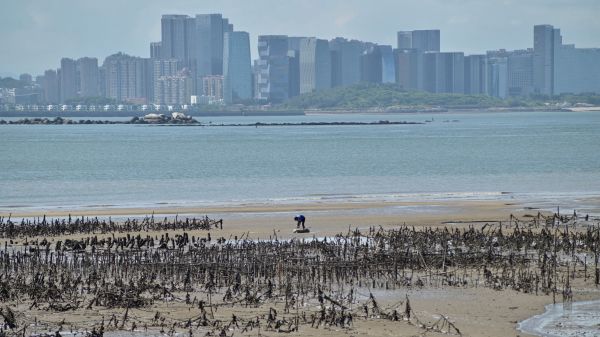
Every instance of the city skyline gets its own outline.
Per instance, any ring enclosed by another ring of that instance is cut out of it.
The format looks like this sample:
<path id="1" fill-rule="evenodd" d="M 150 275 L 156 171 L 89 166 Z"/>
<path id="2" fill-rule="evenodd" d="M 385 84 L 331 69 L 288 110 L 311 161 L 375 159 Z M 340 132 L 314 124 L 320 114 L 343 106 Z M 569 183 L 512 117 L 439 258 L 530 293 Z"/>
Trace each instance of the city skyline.
<path id="1" fill-rule="evenodd" d="M 542 1 L 534 0 L 524 4 L 513 1 L 498 1 L 484 5 L 469 0 L 453 1 L 429 0 L 419 4 L 383 0 L 378 2 L 379 6 L 370 6 L 364 1 L 329 1 L 319 4 L 320 10 L 313 13 L 315 1 L 287 1 L 283 3 L 270 0 L 247 2 L 231 0 L 210 5 L 181 0 L 169 4 L 138 2 L 119 3 L 120 10 L 115 12 L 110 0 L 99 4 L 58 1 L 51 4 L 34 1 L 22 1 L 5 5 L 0 17 L 4 30 L 8 30 L 4 44 L 8 47 L 0 55 L 0 76 L 17 76 L 22 73 L 43 74 L 45 70 L 55 68 L 62 58 L 96 57 L 100 60 L 119 51 L 135 56 L 149 57 L 149 43 L 160 40 L 160 18 L 162 14 L 194 15 L 198 13 L 221 13 L 235 23 L 236 30 L 249 32 L 252 59 L 257 59 L 257 41 L 259 35 L 297 35 L 329 39 L 340 37 L 369 41 L 395 46 L 398 31 L 436 28 L 442 30 L 441 51 L 463 51 L 467 54 L 479 54 L 498 49 L 525 49 L 531 47 L 531 26 L 538 24 L 551 24 L 569 32 L 567 39 L 578 47 L 595 47 L 600 45 L 600 37 L 593 33 L 600 30 L 600 23 L 592 17 L 600 11 L 600 3 L 586 0 L 577 3 L 561 0 Z M 484 8 L 494 9 L 494 14 L 484 19 L 481 14 Z M 260 10 L 267 7 L 273 15 L 263 15 Z M 100 25 L 108 20 L 112 25 Z M 461 14 L 468 5 L 469 11 Z M 471 29 L 484 26 L 488 29 Z M 82 29 L 72 29 L 74 25 Z"/>

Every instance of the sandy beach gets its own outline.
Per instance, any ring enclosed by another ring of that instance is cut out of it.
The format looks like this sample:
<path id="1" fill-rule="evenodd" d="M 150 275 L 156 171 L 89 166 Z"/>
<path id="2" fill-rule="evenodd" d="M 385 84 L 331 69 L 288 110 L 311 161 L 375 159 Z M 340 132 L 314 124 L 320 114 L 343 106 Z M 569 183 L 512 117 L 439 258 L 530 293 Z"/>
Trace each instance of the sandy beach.
<path id="1" fill-rule="evenodd" d="M 210 231 L 213 237 L 231 238 L 236 236 L 254 239 L 330 237 L 357 228 L 364 230 L 372 226 L 388 229 L 406 225 L 418 228 L 435 227 L 464 228 L 470 226 L 481 228 L 485 223 L 496 224 L 503 222 L 506 226 L 511 224 L 511 214 L 524 222 L 538 216 L 538 209 L 529 209 L 520 204 L 485 200 L 463 201 L 300 204 L 294 205 L 249 205 L 245 206 L 200 208 L 190 207 L 162 207 L 153 209 L 137 208 L 66 210 L 12 213 L 11 218 L 58 217 L 109 217 L 116 218 L 153 216 L 157 219 L 164 217 L 199 217 L 206 216 L 224 219 L 223 230 L 215 229 Z M 529 336 L 517 330 L 517 323 L 534 315 L 543 313 L 545 305 L 554 302 L 551 295 L 538 295 L 506 289 L 500 291 L 482 287 L 443 286 L 426 284 L 422 287 L 409 287 L 386 291 L 380 289 L 372 290 L 381 307 L 402 311 L 408 295 L 415 318 L 426 324 L 434 324 L 443 315 L 458 328 L 463 336 Z M 353 328 L 322 327 L 318 329 L 304 326 L 298 331 L 288 334 L 295 336 L 345 336 L 349 335 L 366 336 L 438 336 L 447 335 L 433 331 L 426 332 L 406 321 L 394 322 L 386 320 L 356 318 Z M 21 303 L 15 307 L 26 321 L 36 321 L 39 326 L 31 329 L 42 330 L 44 325 L 52 325 L 64 321 L 64 327 L 70 326 L 77 330 L 91 323 L 96 326 L 113 315 L 120 317 L 124 314 L 124 309 L 79 309 L 74 312 L 58 313 L 26 308 L 31 303 Z M 199 312 L 179 301 L 156 301 L 149 307 L 130 310 L 128 315 L 151 325 L 154 313 L 159 312 L 170 321 L 184 321 L 198 316 Z M 281 308 L 282 302 L 276 302 L 253 307 L 220 307 L 216 316 L 225 321 L 234 313 L 241 319 L 248 320 L 258 316 L 264 316 L 270 307 Z M 573 284 L 574 300 L 600 300 L 600 292 L 588 282 Z M 293 234 L 293 215 L 300 212 L 307 216 L 307 225 L 312 231 L 308 234 Z M 314 311 L 318 307 L 314 301 L 307 300 L 299 306 L 299 310 Z M 49 238 L 50 242 L 86 236 L 84 234 Z M 356 290 L 360 297 L 367 301 L 369 288 Z M 160 334 L 159 330 L 144 330 L 136 335 Z M 207 231 L 188 232 L 198 237 L 206 237 Z M 260 331 L 261 335 L 281 335 L 275 332 Z M 206 297 L 205 293 L 200 292 L 190 294 L 199 298 Z M 163 232 L 150 233 L 146 232 L 139 234 L 160 236 Z M 254 330 L 241 335 L 257 335 L 258 331 Z M 184 231 L 172 231 L 170 235 L 182 234 Z M 121 332 L 110 336 L 129 336 Z M 186 293 L 176 293 L 181 300 Z M 10 214 L 0 214 L 4 218 Z M 454 271 L 460 273 L 460 267 Z"/>
<path id="2" fill-rule="evenodd" d="M 255 239 L 268 239 L 275 234 L 280 238 L 301 237 L 292 233 L 295 226 L 293 219 L 295 214 L 304 214 L 308 218 L 306 225 L 311 230 L 311 234 L 320 237 L 330 236 L 345 232 L 350 228 L 367 228 L 371 226 L 393 228 L 401 225 L 418 226 L 442 226 L 449 225 L 461 227 L 474 223 L 479 224 L 509 222 L 511 214 L 518 218 L 527 219 L 537 216 L 538 211 L 548 215 L 548 210 L 526 209 L 521 203 L 484 200 L 460 201 L 439 201 L 387 202 L 327 203 L 299 204 L 250 205 L 213 207 L 173 207 L 137 208 L 107 208 L 99 207 L 84 209 L 63 209 L 5 212 L 0 212 L 0 218 L 10 216 L 14 219 L 27 218 L 42 218 L 44 215 L 49 218 L 80 217 L 93 217 L 118 219 L 152 217 L 156 219 L 170 218 L 201 217 L 207 216 L 216 219 L 224 219 L 224 229 L 220 233 L 224 236 L 245 234 Z"/>
<path id="3" fill-rule="evenodd" d="M 383 292 L 373 291 L 381 307 L 402 309 L 407 294 L 415 315 L 423 323 L 432 325 L 443 315 L 457 327 L 463 336 L 478 337 L 533 336 L 516 330 L 519 321 L 544 312 L 544 306 L 552 302 L 552 296 L 539 296 L 506 290 L 500 291 L 482 288 L 475 289 L 453 288 L 432 288 L 426 287 L 422 289 L 407 289 Z M 286 334 L 262 330 L 260 334 L 266 336 L 368 336 L 441 336 L 456 335 L 432 331 L 426 332 L 405 321 L 394 322 L 380 319 L 366 319 L 356 318 L 352 329 L 329 327 L 311 328 L 310 325 L 301 327 L 299 331 Z M 34 316 L 40 322 L 39 331 L 43 330 L 41 324 L 56 324 L 65 319 L 65 327 L 76 327 L 89 326 L 93 322 L 97 327 L 104 317 L 106 322 L 114 314 L 121 319 L 125 310 L 105 309 L 81 310 L 71 313 L 58 314 L 40 310 L 27 310 L 26 305 L 18 306 L 31 321 Z M 170 321 L 175 320 L 184 322 L 200 315 L 198 310 L 191 310 L 183 303 L 158 303 L 149 308 L 129 310 L 129 316 L 151 324 L 153 315 L 158 311 Z M 282 309 L 283 303 L 272 303 L 258 308 L 226 307 L 219 308 L 214 316 L 227 321 L 234 312 L 240 319 L 251 319 L 258 316 L 264 316 L 271 307 Z M 576 300 L 599 299 L 600 295 L 597 289 L 587 289 L 576 294 Z M 306 303 L 299 311 L 311 311 L 318 310 L 317 303 Z M 259 330 L 255 329 L 248 333 L 240 334 L 246 336 L 257 336 Z M 139 329 L 143 332 L 151 331 L 159 335 L 159 329 Z M 128 336 L 125 332 L 119 336 Z"/>

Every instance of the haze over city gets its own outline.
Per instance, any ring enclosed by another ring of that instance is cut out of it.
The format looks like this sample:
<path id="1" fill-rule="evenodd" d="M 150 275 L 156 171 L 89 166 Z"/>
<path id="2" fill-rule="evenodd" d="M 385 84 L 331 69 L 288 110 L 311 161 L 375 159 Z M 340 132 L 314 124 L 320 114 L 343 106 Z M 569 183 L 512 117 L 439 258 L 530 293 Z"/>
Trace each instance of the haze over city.
<path id="1" fill-rule="evenodd" d="M 119 51 L 147 58 L 149 42 L 160 40 L 160 16 L 166 14 L 221 13 L 235 23 L 235 29 L 250 32 L 252 58 L 256 59 L 258 35 L 281 34 L 301 36 L 312 36 L 329 39 L 340 36 L 395 46 L 397 30 L 441 29 L 441 50 L 479 53 L 500 48 L 511 49 L 524 49 L 532 47 L 532 27 L 536 24 L 551 24 L 561 29 L 566 40 L 580 48 L 600 46 L 600 21 L 596 19 L 600 10 L 600 2 L 592 0 L 571 1 L 563 0 L 504 1 L 430 0 L 416 2 L 387 0 L 369 1 L 352 0 L 298 1 L 257 0 L 253 1 L 232 0 L 209 2 L 181 0 L 169 1 L 38 1 L 27 0 L 5 2 L 0 13 L 0 24 L 4 31 L 2 51 L 0 55 L 0 76 L 17 76 L 22 73 L 40 74 L 46 69 L 56 68 L 62 57 L 78 58 L 89 55 L 100 59 Z"/>
<path id="2" fill-rule="evenodd" d="M 600 0 L 4 0 L 0 15 L 0 337 L 158 337 L 173 336 L 267 337 L 527 336 L 599 336 L 600 313 Z"/>

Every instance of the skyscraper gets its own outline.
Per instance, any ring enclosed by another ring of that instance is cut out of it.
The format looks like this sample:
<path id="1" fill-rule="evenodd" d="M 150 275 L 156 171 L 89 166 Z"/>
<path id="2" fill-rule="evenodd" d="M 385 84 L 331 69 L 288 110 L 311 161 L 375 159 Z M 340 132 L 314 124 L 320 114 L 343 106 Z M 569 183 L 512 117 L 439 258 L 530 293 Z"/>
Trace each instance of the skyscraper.
<path id="1" fill-rule="evenodd" d="M 397 39 L 398 49 L 416 49 L 424 52 L 428 51 L 439 52 L 440 50 L 440 30 L 415 30 L 413 31 L 399 31 L 397 34 Z"/>
<path id="2" fill-rule="evenodd" d="M 429 51 L 440 52 L 440 30 L 414 30 L 412 33 L 412 48 L 417 49 L 423 51 Z"/>
<path id="3" fill-rule="evenodd" d="M 161 60 L 153 60 L 152 64 L 153 66 L 153 77 L 156 78 L 163 76 L 173 76 L 177 75 L 182 67 L 182 62 L 177 59 L 165 59 Z"/>
<path id="4" fill-rule="evenodd" d="M 288 38 L 284 35 L 264 35 L 258 37 L 258 45 L 259 59 L 256 64 L 257 86 L 257 98 L 271 102 L 281 102 L 289 99 L 289 63 L 287 54 L 288 50 Z"/>
<path id="5" fill-rule="evenodd" d="M 118 53 L 108 56 L 104 61 L 103 66 L 105 73 L 106 96 L 114 99 L 119 102 L 126 102 L 147 103 L 149 93 L 148 84 L 152 81 L 148 80 L 152 73 L 148 69 L 148 59 L 130 56 L 122 53 Z"/>
<path id="6" fill-rule="evenodd" d="M 461 52 L 425 52 L 423 56 L 424 63 L 423 67 L 424 71 L 424 81 L 423 85 L 425 90 L 434 93 L 464 93 L 464 54 Z"/>
<path id="7" fill-rule="evenodd" d="M 396 82 L 401 89 L 408 90 L 423 90 L 423 80 L 422 65 L 423 59 L 422 52 L 415 49 L 399 49 L 395 51 L 396 67 Z"/>
<path id="8" fill-rule="evenodd" d="M 482 95 L 486 94 L 486 77 L 487 73 L 486 68 L 486 55 L 470 55 L 464 57 L 464 84 L 465 88 L 464 93 L 474 95 Z"/>
<path id="9" fill-rule="evenodd" d="M 176 104 L 181 105 L 190 103 L 192 91 L 192 84 L 193 80 L 190 75 L 189 71 L 185 69 L 174 74 L 160 76 L 154 80 L 154 102 L 157 104 L 163 104 L 172 105 Z"/>
<path id="10" fill-rule="evenodd" d="M 530 50 L 519 50 L 508 53 L 507 60 L 507 78 L 508 96 L 525 96 L 531 94 L 533 90 L 533 52 Z"/>
<path id="11" fill-rule="evenodd" d="M 233 24 L 229 23 L 229 19 L 225 18 L 224 17 L 222 21 L 223 25 L 223 34 L 227 33 L 228 32 L 232 32 L 234 31 L 234 27 Z"/>
<path id="12" fill-rule="evenodd" d="M 187 83 L 193 80 L 189 71 L 180 73 L 183 62 L 177 59 L 150 59 L 151 67 L 151 74 L 148 79 L 150 83 L 146 85 L 150 86 L 147 90 L 152 92 L 152 94 L 147 96 L 148 100 L 160 104 L 184 104 L 178 102 L 187 102 L 190 98 L 181 98 L 173 93 L 179 93 L 179 88 L 183 85 L 185 85 L 185 93 L 189 90 L 193 90 L 193 84 Z M 171 81 L 171 77 L 178 77 L 176 78 Z M 184 79 L 181 77 L 187 77 Z M 171 97 L 177 97 L 174 99 Z"/>
<path id="13" fill-rule="evenodd" d="M 202 93 L 203 77 L 207 75 L 223 75 L 223 52 L 224 48 L 223 41 L 225 32 L 233 31 L 233 26 L 228 19 L 224 19 L 221 14 L 199 14 L 192 18 L 186 15 L 163 15 L 161 21 L 161 41 L 160 50 L 162 59 L 177 59 L 183 62 L 184 66 L 188 68 L 195 79 L 195 85 L 197 93 Z"/>
<path id="14" fill-rule="evenodd" d="M 377 45 L 372 44 L 364 51 L 361 57 L 361 82 L 378 83 L 382 83 L 382 55 L 380 50 Z"/>
<path id="15" fill-rule="evenodd" d="M 297 97 L 300 93 L 300 64 L 299 57 L 300 59 L 300 54 L 298 49 L 288 49 L 288 65 L 289 69 L 288 74 L 288 84 L 289 82 L 288 92 L 289 98 Z"/>
<path id="16" fill-rule="evenodd" d="M 401 31 L 397 32 L 397 48 L 400 49 L 412 49 L 412 31 Z"/>
<path id="17" fill-rule="evenodd" d="M 44 101 L 48 103 L 59 103 L 60 98 L 59 87 L 59 81 L 56 70 L 46 70 L 44 74 L 43 88 L 44 94 Z"/>
<path id="18" fill-rule="evenodd" d="M 293 36 L 288 36 L 288 50 L 300 51 L 300 44 L 302 40 L 306 38 L 307 37 Z"/>
<path id="19" fill-rule="evenodd" d="M 382 59 L 382 83 L 395 83 L 395 64 L 392 46 L 388 45 L 379 45 L 378 47 L 380 51 Z"/>
<path id="20" fill-rule="evenodd" d="M 208 75 L 203 77 L 203 96 L 210 97 L 212 101 L 219 101 L 223 99 L 224 79 L 222 75 Z"/>
<path id="21" fill-rule="evenodd" d="M 600 48 L 576 48 L 573 44 L 559 46 L 556 53 L 555 64 L 554 94 L 569 93 L 600 93 Z"/>
<path id="22" fill-rule="evenodd" d="M 488 52 L 487 63 L 487 94 L 494 97 L 502 98 L 506 98 L 508 94 L 508 57 L 504 53 L 500 54 L 496 54 Z"/>
<path id="23" fill-rule="evenodd" d="M 341 86 L 349 86 L 360 82 L 361 76 L 361 69 L 360 62 L 363 51 L 366 49 L 366 44 L 360 41 L 347 39 L 338 37 L 329 42 L 332 58 L 331 66 L 332 70 L 332 87 Z"/>
<path id="24" fill-rule="evenodd" d="M 150 45 L 150 58 L 155 59 L 159 59 L 163 56 L 161 54 L 161 49 L 162 43 L 160 42 L 151 42 Z"/>
<path id="25" fill-rule="evenodd" d="M 252 96 L 252 79 L 251 60 L 249 36 L 248 32 L 237 31 L 232 32 L 226 32 L 224 36 L 223 66 L 224 86 L 224 98 L 226 103 L 231 103 L 236 101 L 250 99 Z"/>
<path id="26" fill-rule="evenodd" d="M 59 81 L 60 85 L 60 102 L 64 103 L 68 100 L 76 97 L 77 95 L 78 82 L 77 69 L 76 63 L 73 59 L 67 58 L 63 58 L 61 61 L 61 65 Z"/>
<path id="27" fill-rule="evenodd" d="M 97 58 L 84 57 L 77 60 L 77 64 L 79 69 L 79 97 L 94 97 L 99 96 L 99 75 L 98 62 Z"/>
<path id="28" fill-rule="evenodd" d="M 590 93 L 588 92 L 600 93 L 600 48 L 577 48 L 572 44 L 562 44 L 562 38 L 556 36 L 558 29 L 555 29 L 554 73 L 553 94 L 570 93 Z"/>
<path id="29" fill-rule="evenodd" d="M 163 15 L 161 19 L 161 46 L 160 48 L 161 58 L 166 59 L 174 58 L 183 61 L 187 61 L 189 58 L 189 51 L 192 40 L 193 28 L 193 23 L 188 15 Z"/>
<path id="30" fill-rule="evenodd" d="M 555 42 L 560 39 L 560 31 L 554 29 L 554 27 L 550 25 L 536 25 L 534 28 L 534 43 L 533 66 L 533 80 L 534 92 L 538 94 L 553 95 L 554 79 L 554 64 Z"/>
<path id="31" fill-rule="evenodd" d="M 223 51 L 224 27 L 229 28 L 229 24 L 223 18 L 221 14 L 200 14 L 195 16 L 195 33 L 191 57 L 197 59 L 197 75 L 201 77 L 207 75 L 223 75 Z"/>
<path id="32" fill-rule="evenodd" d="M 293 37 L 288 37 L 288 84 L 289 82 L 288 91 L 288 97 L 290 98 L 298 96 L 300 93 L 300 41 L 306 37 L 302 37 L 295 36 Z"/>
<path id="33" fill-rule="evenodd" d="M 330 88 L 331 86 L 331 57 L 329 49 L 328 41 L 311 37 L 300 40 L 300 94 Z"/>
<path id="34" fill-rule="evenodd" d="M 445 56 L 426 56 L 424 53 L 440 51 L 440 30 L 415 30 L 413 31 L 398 31 L 397 36 L 398 51 L 396 61 L 399 68 L 397 71 L 397 77 L 400 86 L 406 89 L 417 90 L 424 90 L 436 93 L 440 86 L 436 82 L 437 75 L 435 69 L 439 68 L 437 58 L 439 57 L 443 58 Z"/>

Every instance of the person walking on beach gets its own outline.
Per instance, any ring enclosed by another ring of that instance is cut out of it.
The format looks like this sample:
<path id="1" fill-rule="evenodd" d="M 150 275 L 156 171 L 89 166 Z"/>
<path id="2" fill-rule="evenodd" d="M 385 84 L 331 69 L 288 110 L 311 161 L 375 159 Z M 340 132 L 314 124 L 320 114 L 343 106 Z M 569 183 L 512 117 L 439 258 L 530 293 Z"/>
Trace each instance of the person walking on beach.
<path id="1" fill-rule="evenodd" d="M 294 219 L 297 223 L 297 229 L 299 229 L 301 225 L 303 230 L 304 228 L 305 230 L 305 221 L 306 219 L 304 215 L 300 214 L 295 217 L 294 218 Z"/>

